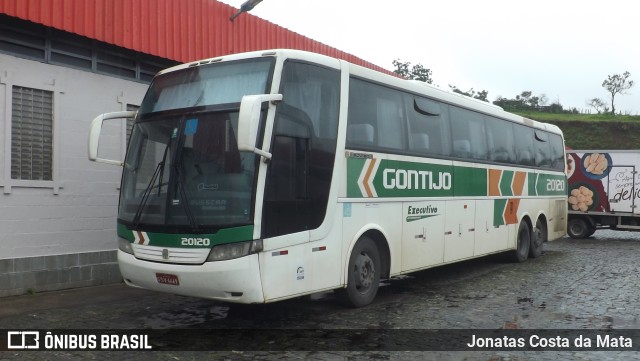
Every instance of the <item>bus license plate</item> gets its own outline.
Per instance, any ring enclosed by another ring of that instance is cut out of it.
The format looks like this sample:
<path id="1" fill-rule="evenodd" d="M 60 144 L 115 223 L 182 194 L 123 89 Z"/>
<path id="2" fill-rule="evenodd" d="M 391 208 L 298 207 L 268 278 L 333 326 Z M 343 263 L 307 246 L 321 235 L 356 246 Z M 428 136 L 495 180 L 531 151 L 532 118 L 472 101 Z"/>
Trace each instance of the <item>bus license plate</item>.
<path id="1" fill-rule="evenodd" d="M 179 284 L 179 280 L 177 276 L 177 275 L 161 273 L 156 273 L 156 278 L 158 282 L 158 283 L 178 286 Z"/>

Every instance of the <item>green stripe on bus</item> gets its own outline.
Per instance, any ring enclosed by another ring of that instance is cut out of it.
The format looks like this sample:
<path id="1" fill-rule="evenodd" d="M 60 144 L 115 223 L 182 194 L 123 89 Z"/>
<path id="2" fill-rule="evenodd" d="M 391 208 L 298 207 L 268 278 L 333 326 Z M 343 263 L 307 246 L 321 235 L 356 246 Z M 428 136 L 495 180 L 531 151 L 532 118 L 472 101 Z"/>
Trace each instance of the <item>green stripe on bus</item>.
<path id="1" fill-rule="evenodd" d="M 117 226 L 117 233 L 118 237 L 123 238 L 131 242 L 133 242 L 135 238 L 134 237 L 133 232 L 127 229 L 125 225 L 118 223 Z"/>
<path id="2" fill-rule="evenodd" d="M 488 168 L 469 167 L 393 160 L 374 158 L 367 159 L 349 157 L 347 161 L 347 197 L 354 198 L 379 197 L 479 197 L 488 196 Z M 518 189 L 517 194 L 532 196 L 538 196 L 561 195 L 566 193 L 566 179 L 565 175 L 538 174 L 529 171 L 524 185 L 526 189 Z M 514 197 L 513 184 L 516 172 L 512 170 L 504 170 L 498 185 L 501 196 Z"/>
<path id="3" fill-rule="evenodd" d="M 453 196 L 453 190 L 456 186 L 451 184 L 452 180 L 452 167 L 448 165 L 444 165 L 388 160 L 381 160 L 376 173 L 373 177 L 372 185 L 379 197 L 438 197 Z"/>
<path id="4" fill-rule="evenodd" d="M 537 178 L 536 187 L 536 195 L 543 196 L 558 196 L 567 195 L 567 179 L 565 175 L 538 174 Z"/>
<path id="5" fill-rule="evenodd" d="M 533 196 L 537 195 L 536 190 L 536 184 L 538 175 L 534 173 L 528 173 L 528 194 L 529 196 Z"/>
<path id="6" fill-rule="evenodd" d="M 511 196 L 513 195 L 512 186 L 514 176 L 514 172 L 506 170 L 502 172 L 502 176 L 500 182 L 500 191 L 502 196 Z"/>
<path id="7" fill-rule="evenodd" d="M 366 159 L 360 158 L 347 158 L 347 197 L 362 197 L 358 183 L 359 178 L 365 163 Z"/>
<path id="8" fill-rule="evenodd" d="M 488 191 L 488 182 L 487 169 L 483 168 L 461 167 L 454 167 L 453 172 L 453 186 L 452 190 L 454 196 L 486 196 Z"/>
<path id="9" fill-rule="evenodd" d="M 505 224 L 506 223 L 504 219 L 504 212 L 508 200 L 506 199 L 498 199 L 494 200 L 494 210 L 493 225 L 496 226 L 500 226 Z"/>
<path id="10" fill-rule="evenodd" d="M 145 232 L 148 239 L 148 245 L 163 247 L 201 248 L 203 246 L 185 246 L 181 245 L 182 238 L 200 238 L 202 239 L 209 238 L 211 247 L 216 245 L 239 242 L 252 240 L 254 227 L 252 224 L 247 226 L 235 227 L 223 229 L 213 234 L 183 234 L 161 233 Z M 135 241 L 134 231 L 128 230 L 125 225 L 117 224 L 118 236 L 126 239 L 131 242 Z"/>

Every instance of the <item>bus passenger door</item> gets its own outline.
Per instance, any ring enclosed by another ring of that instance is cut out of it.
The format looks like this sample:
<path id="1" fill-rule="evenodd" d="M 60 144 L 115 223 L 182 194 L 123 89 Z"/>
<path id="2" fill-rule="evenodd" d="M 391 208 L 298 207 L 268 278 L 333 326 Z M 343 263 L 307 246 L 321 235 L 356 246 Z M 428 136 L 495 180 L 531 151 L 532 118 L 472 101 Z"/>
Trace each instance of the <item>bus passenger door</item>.
<path id="1" fill-rule="evenodd" d="M 443 263 L 444 251 L 444 233 L 445 211 L 445 202 L 441 201 L 426 201 L 424 202 L 403 202 L 404 215 L 402 234 L 402 271 L 408 271 L 427 267 Z"/>
<path id="2" fill-rule="evenodd" d="M 471 257 L 474 255 L 475 227 L 475 200 L 454 200 L 446 202 L 446 210 L 444 236 L 444 262 L 450 262 Z"/>

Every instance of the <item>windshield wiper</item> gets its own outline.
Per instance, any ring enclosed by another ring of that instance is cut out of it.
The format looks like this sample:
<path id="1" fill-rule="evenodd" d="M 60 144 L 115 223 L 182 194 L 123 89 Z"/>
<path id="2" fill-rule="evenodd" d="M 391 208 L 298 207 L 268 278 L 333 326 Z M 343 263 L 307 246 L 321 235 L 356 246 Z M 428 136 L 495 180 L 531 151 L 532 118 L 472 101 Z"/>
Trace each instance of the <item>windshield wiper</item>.
<path id="1" fill-rule="evenodd" d="M 158 190 L 158 197 L 160 194 L 163 183 L 162 182 L 164 172 L 164 168 L 169 147 L 170 147 L 172 138 L 170 138 L 165 148 L 162 160 L 158 163 L 150 181 L 142 195 L 141 201 L 137 208 L 136 213 L 132 222 L 133 229 L 137 229 L 139 227 L 141 216 L 155 183 L 157 179 L 159 179 Z"/>

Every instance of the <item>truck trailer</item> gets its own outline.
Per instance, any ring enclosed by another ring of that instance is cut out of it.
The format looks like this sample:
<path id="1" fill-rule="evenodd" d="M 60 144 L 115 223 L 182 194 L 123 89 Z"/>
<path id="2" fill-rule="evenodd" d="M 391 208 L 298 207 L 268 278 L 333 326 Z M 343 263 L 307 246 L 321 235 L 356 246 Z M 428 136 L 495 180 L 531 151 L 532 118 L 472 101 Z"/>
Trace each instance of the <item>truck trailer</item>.
<path id="1" fill-rule="evenodd" d="M 567 150 L 567 174 L 569 182 L 568 195 L 568 222 L 567 233 L 572 238 L 584 238 L 590 236 L 598 229 L 606 229 L 632 231 L 640 231 L 640 208 L 637 204 L 640 194 L 640 178 L 638 174 L 640 167 L 640 150 Z"/>

